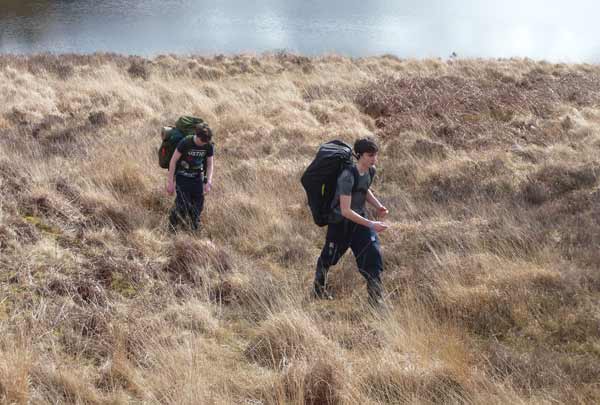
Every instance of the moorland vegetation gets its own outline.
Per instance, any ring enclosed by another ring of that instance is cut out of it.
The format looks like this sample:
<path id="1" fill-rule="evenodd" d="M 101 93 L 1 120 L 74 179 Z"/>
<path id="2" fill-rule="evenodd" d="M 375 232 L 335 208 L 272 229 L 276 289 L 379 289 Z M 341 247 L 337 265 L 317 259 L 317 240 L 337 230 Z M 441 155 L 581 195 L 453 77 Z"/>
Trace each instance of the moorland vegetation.
<path id="1" fill-rule="evenodd" d="M 274 54 L 203 57 L 161 56 L 149 59 L 108 54 L 0 56 L 0 401 L 5 403 L 350 404 L 415 403 L 600 403 L 600 68 L 593 65 L 554 64 L 529 60 L 401 60 L 392 56 L 352 59 L 335 55 L 310 58 L 282 52 Z M 334 302 L 311 301 L 309 294 L 315 264 L 324 232 L 313 224 L 298 179 L 321 142 L 338 137 L 349 142 L 365 134 L 374 134 L 382 147 L 374 190 L 390 211 L 390 229 L 381 235 L 385 263 L 384 280 L 390 310 L 372 311 L 367 303 L 362 279 L 350 254 L 330 273 Z M 166 173 L 155 162 L 160 126 L 173 123 L 181 113 L 204 117 L 214 130 L 216 146 L 214 188 L 205 205 L 202 235 L 167 233 L 167 215 L 173 199 L 165 193 Z"/>

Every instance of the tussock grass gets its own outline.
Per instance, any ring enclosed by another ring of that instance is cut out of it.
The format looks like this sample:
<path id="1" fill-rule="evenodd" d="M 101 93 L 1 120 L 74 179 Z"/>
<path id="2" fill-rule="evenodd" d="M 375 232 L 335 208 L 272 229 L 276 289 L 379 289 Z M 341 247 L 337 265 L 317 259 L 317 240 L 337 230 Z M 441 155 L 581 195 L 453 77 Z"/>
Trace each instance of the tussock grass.
<path id="1" fill-rule="evenodd" d="M 600 332 L 599 219 L 600 71 L 595 65 L 569 65 L 523 60 L 401 60 L 390 55 L 355 60 L 334 55 L 312 58 L 281 52 L 273 54 L 204 57 L 164 55 L 151 59 L 113 55 L 0 55 L 0 403 L 244 403 L 248 404 L 513 403 L 594 403 L 600 401 Z M 363 281 L 349 255 L 330 274 L 333 302 L 313 302 L 308 293 L 324 232 L 312 223 L 298 179 L 321 142 L 337 137 L 349 142 L 366 133 L 377 137 L 382 149 L 374 190 L 390 210 L 390 229 L 381 235 L 385 264 L 384 279 L 389 308 L 377 314 L 368 307 Z M 155 164 L 159 129 L 184 113 L 202 116 L 214 129 L 216 146 L 215 188 L 206 200 L 201 234 L 167 232 L 167 215 L 173 199 L 164 192 L 166 173 Z"/>
<path id="2" fill-rule="evenodd" d="M 2 358 L 0 361 L 0 399 L 6 403 L 26 403 L 30 398 L 29 394 L 28 379 L 32 365 L 31 352 L 21 349 L 14 350 L 13 348 L 4 347 L 2 350 Z M 12 335 L 10 338 L 14 338 Z"/>

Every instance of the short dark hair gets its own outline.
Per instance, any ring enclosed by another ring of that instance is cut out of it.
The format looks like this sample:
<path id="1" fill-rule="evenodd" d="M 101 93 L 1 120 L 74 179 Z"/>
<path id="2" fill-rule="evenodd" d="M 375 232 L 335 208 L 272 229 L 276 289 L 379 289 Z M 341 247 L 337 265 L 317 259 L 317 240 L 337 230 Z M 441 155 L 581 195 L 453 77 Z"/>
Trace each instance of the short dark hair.
<path id="1" fill-rule="evenodd" d="M 360 157 L 364 153 L 376 153 L 380 150 L 374 139 L 370 137 L 365 137 L 356 140 L 354 144 L 354 153 Z"/>
<path id="2" fill-rule="evenodd" d="M 195 126 L 195 133 L 202 142 L 206 142 L 207 143 L 211 142 L 212 138 L 212 132 L 208 125 L 206 123 L 202 123 Z"/>

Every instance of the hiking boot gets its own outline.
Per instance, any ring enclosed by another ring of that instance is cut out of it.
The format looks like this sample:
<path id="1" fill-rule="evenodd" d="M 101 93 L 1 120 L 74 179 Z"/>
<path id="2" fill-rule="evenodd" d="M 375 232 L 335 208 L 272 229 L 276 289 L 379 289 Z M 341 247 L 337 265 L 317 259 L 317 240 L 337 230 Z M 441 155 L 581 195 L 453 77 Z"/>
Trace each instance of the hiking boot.
<path id="1" fill-rule="evenodd" d="M 368 301 L 370 305 L 374 308 L 381 308 L 385 307 L 385 301 L 383 295 L 383 287 L 380 281 L 372 279 L 367 282 Z"/>
<path id="2" fill-rule="evenodd" d="M 326 286 L 328 269 L 322 263 L 321 257 L 317 262 L 314 282 L 313 289 L 313 297 L 319 299 L 323 299 L 332 300 L 333 298 L 331 294 L 327 291 Z"/>
<path id="3" fill-rule="evenodd" d="M 312 297 L 316 299 L 327 300 L 332 300 L 334 299 L 330 292 L 323 286 L 319 286 L 316 282 L 312 291 Z"/>
<path id="4" fill-rule="evenodd" d="M 381 297 L 375 297 L 369 296 L 368 301 L 369 304 L 372 308 L 377 310 L 386 308 L 386 304 L 385 300 Z"/>

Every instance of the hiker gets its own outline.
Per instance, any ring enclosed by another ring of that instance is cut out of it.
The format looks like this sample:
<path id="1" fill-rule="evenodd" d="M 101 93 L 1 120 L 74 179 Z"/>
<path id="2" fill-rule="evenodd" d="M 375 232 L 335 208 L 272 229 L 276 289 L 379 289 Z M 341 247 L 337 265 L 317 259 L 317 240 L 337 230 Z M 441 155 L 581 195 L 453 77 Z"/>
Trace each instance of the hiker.
<path id="1" fill-rule="evenodd" d="M 379 306 L 383 304 L 383 290 L 381 280 L 383 265 L 379 239 L 377 233 L 384 231 L 389 227 L 381 221 L 388 213 L 387 208 L 377 199 L 369 188 L 375 174 L 375 165 L 379 148 L 372 138 L 368 137 L 356 140 L 353 148 L 357 161 L 355 165 L 348 166 L 342 170 L 337 179 L 335 195 L 333 199 L 325 244 L 317 262 L 313 293 L 315 297 L 325 299 L 333 299 L 327 289 L 327 274 L 330 266 L 335 265 L 350 247 L 355 257 L 359 272 L 366 278 L 370 305 Z M 366 206 L 367 202 L 376 208 L 377 212 L 376 220 L 368 220 Z"/>
<path id="2" fill-rule="evenodd" d="M 214 147 L 212 143 L 212 132 L 206 123 L 202 123 L 195 126 L 194 135 L 183 138 L 177 145 L 169 164 L 167 183 L 167 193 L 172 194 L 176 190 L 175 204 L 170 214 L 170 227 L 172 231 L 176 230 L 178 225 L 187 219 L 188 224 L 193 231 L 197 231 L 199 226 L 199 220 L 204 204 L 204 196 L 210 192 L 212 187 L 212 179 L 214 171 Z M 206 165 L 206 173 L 203 172 Z"/>

